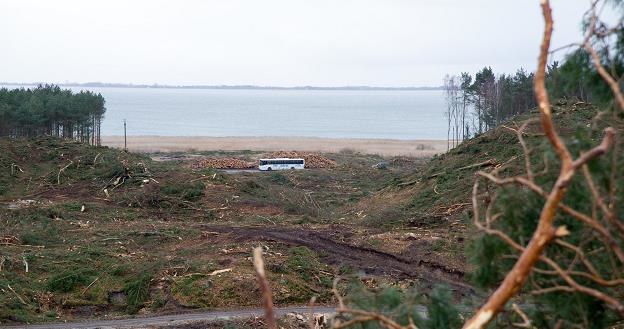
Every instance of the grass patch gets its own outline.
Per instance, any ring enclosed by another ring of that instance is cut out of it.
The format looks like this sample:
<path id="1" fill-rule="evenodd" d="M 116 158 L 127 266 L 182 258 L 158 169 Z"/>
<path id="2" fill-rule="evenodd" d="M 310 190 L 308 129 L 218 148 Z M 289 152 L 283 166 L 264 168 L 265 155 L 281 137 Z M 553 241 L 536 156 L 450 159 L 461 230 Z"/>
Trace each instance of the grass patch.
<path id="1" fill-rule="evenodd" d="M 161 186 L 161 191 L 167 195 L 179 197 L 185 200 L 190 201 L 195 201 L 199 199 L 204 196 L 205 185 L 201 182 L 187 183 L 183 183 L 169 182 L 165 185 Z"/>
<path id="2" fill-rule="evenodd" d="M 293 185 L 289 178 L 285 175 L 279 172 L 272 172 L 269 177 L 270 177 L 270 181 L 274 184 L 287 186 L 291 186 Z"/>
<path id="3" fill-rule="evenodd" d="M 73 291 L 76 287 L 81 286 L 87 285 L 93 280 L 95 276 L 95 272 L 91 270 L 83 269 L 79 269 L 75 270 L 65 271 L 51 277 L 48 282 L 46 286 L 48 290 L 55 292 L 69 292 Z"/>
<path id="4" fill-rule="evenodd" d="M 123 288 L 124 293 L 126 294 L 127 300 L 127 309 L 128 313 L 133 314 L 137 313 L 143 306 L 149 297 L 149 288 L 151 280 L 151 274 L 145 272 L 126 282 Z"/>

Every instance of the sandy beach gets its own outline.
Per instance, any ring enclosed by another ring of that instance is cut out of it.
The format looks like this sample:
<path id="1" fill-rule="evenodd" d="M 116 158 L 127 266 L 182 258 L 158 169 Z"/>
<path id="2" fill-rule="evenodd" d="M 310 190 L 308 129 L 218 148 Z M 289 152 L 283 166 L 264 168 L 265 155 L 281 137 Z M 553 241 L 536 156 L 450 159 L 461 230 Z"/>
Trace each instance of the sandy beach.
<path id="1" fill-rule="evenodd" d="M 268 151 L 293 150 L 315 152 L 337 152 L 348 150 L 370 154 L 377 154 L 385 156 L 403 156 L 426 157 L 446 151 L 446 140 L 410 140 L 376 139 L 325 138 L 305 137 L 215 137 L 193 136 L 128 136 L 128 149 L 132 151 L 145 152 L 209 151 L 216 150 L 235 151 L 239 150 Z M 123 148 L 124 142 L 123 136 L 102 136 L 103 145 L 118 148 Z"/>

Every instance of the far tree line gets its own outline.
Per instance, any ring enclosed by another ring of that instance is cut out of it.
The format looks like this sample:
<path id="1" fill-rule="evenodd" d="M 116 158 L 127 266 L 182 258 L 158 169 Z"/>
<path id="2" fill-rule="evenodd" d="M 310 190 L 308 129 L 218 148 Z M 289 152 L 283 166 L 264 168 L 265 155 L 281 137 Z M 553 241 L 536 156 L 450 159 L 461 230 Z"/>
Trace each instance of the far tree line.
<path id="1" fill-rule="evenodd" d="M 444 82 L 444 89 L 447 108 L 445 114 L 448 126 L 447 137 L 449 148 L 457 145 L 463 140 L 482 133 L 517 115 L 529 111 L 537 106 L 533 91 L 534 73 L 528 72 L 522 68 L 518 69 L 514 74 L 495 74 L 491 67 L 485 67 L 473 75 L 465 71 L 458 75 L 446 75 Z M 569 98 L 575 98 L 582 101 L 603 104 L 607 103 L 613 99 L 608 86 L 600 77 L 586 52 L 578 50 L 566 57 L 562 64 L 556 61 L 549 65 L 546 74 L 546 83 L 552 99 Z M 624 72 L 624 54 L 610 60 L 611 65 L 608 69 L 612 72 Z"/>
<path id="2" fill-rule="evenodd" d="M 22 137 L 51 136 L 76 140 L 94 145 L 101 145 L 100 131 L 101 123 L 106 110 L 104 98 L 99 94 L 89 91 L 82 91 L 75 93 L 68 89 L 63 89 L 54 85 L 41 85 L 35 88 L 24 88 L 14 89 L 0 88 L 0 137 Z"/>

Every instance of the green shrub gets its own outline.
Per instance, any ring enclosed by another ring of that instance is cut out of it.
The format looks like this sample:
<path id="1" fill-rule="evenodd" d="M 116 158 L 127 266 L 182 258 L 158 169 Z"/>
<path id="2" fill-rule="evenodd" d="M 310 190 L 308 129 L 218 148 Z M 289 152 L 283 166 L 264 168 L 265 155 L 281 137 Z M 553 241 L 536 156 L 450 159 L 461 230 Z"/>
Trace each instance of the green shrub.
<path id="1" fill-rule="evenodd" d="M 110 275 L 115 276 L 122 276 L 129 273 L 130 271 L 130 266 L 126 264 L 121 264 L 114 266 L 109 272 Z"/>
<path id="2" fill-rule="evenodd" d="M 269 177 L 270 177 L 270 181 L 275 184 L 287 186 L 291 186 L 293 184 L 292 183 L 289 178 L 285 175 L 281 173 L 277 172 L 272 172 Z"/>
<path id="3" fill-rule="evenodd" d="M 240 188 L 240 190 L 243 192 L 251 195 L 263 197 L 266 196 L 266 190 L 265 186 L 262 185 L 252 180 L 244 182 Z"/>
<path id="4" fill-rule="evenodd" d="M 64 271 L 53 276 L 48 280 L 47 285 L 47 289 L 51 291 L 58 292 L 69 292 L 73 290 L 78 286 L 87 285 L 94 279 L 95 273 L 94 271 L 85 269 L 79 269 L 75 270 Z"/>
<path id="5" fill-rule="evenodd" d="M 534 308 L 527 312 L 537 328 L 553 327 L 560 319 L 565 327 L 580 323 L 591 324 L 591 328 L 604 328 L 614 324 L 619 316 L 609 309 L 605 303 L 585 294 L 556 291 L 551 293 L 535 295 L 525 294 L 520 296 Z M 544 202 L 543 197 L 527 189 L 514 186 L 507 186 L 494 191 L 496 198 L 492 198 L 492 214 L 499 214 L 500 218 L 493 224 L 493 228 L 502 231 L 512 239 L 522 245 L 527 245 L 537 225 Z M 474 270 L 470 277 L 478 286 L 491 288 L 497 286 L 514 264 L 518 253 L 494 235 L 476 234 L 474 240 L 469 243 L 468 255 Z M 560 211 L 556 217 L 555 227 L 564 226 L 570 232 L 564 239 L 567 243 L 578 246 L 586 252 L 593 250 L 606 250 L 602 252 L 592 253 L 591 258 L 592 267 L 599 273 L 613 273 L 613 259 L 608 245 L 595 236 L 596 232 L 578 220 Z M 615 213 L 621 210 L 624 196 L 619 188 L 624 185 L 624 178 L 620 173 L 624 172 L 624 157 L 621 152 L 614 155 L 611 151 L 606 154 L 589 162 L 587 168 L 593 177 L 594 183 L 600 191 L 609 191 L 614 186 L 618 186 L 618 192 L 614 194 L 612 202 L 617 209 Z M 594 211 L 595 202 L 582 173 L 578 173 L 568 185 L 563 203 L 579 212 L 591 215 Z M 559 162 L 547 142 L 543 141 L 534 147 L 532 153 L 537 155 L 531 160 L 538 166 L 542 160 L 542 156 L 548 157 L 551 168 L 549 172 L 535 177 L 536 183 L 548 192 L 557 178 Z M 555 244 L 550 244 L 543 253 L 568 271 L 586 272 L 583 262 L 578 261 L 578 255 L 574 250 Z M 587 150 L 598 143 L 602 135 L 583 126 L 575 131 L 566 141 L 570 151 L 575 157 L 583 150 Z M 560 277 L 533 271 L 529 282 L 530 287 L 549 287 L 566 284 Z M 580 276 L 574 276 L 580 284 L 612 296 L 622 297 L 622 290 L 599 285 L 595 282 Z M 538 265 L 542 269 L 551 269 L 546 266 Z M 622 243 L 621 237 L 617 236 L 618 243 Z M 565 128 L 573 129 L 573 124 Z"/>
<path id="6" fill-rule="evenodd" d="M 436 287 L 428 294 L 419 293 L 413 288 L 403 290 L 393 287 L 385 287 L 372 292 L 357 280 L 348 286 L 345 301 L 350 308 L 369 311 L 382 314 L 403 326 L 408 326 L 411 320 L 420 329 L 453 329 L 460 328 L 462 323 L 459 311 L 456 307 L 449 289 L 442 286 Z M 375 329 L 384 327 L 374 320 L 350 326 L 349 328 Z"/>
<path id="7" fill-rule="evenodd" d="M 172 196 L 178 197 L 188 201 L 195 201 L 199 199 L 204 195 L 205 185 L 199 181 L 194 183 L 169 183 L 161 187 L 161 191 L 165 194 Z"/>
<path id="8" fill-rule="evenodd" d="M 320 262 L 316 253 L 308 248 L 303 246 L 297 246 L 289 249 L 289 256 L 286 262 L 286 266 L 288 270 L 292 272 L 299 273 L 304 280 L 310 280 L 314 275 L 318 274 L 319 270 L 322 266 Z"/>
<path id="9" fill-rule="evenodd" d="M 124 286 L 123 290 L 126 295 L 127 299 L 127 309 L 129 313 L 133 314 L 137 312 L 141 309 L 149 297 L 149 287 L 151 279 L 151 274 L 144 272 L 138 276 L 128 281 Z"/>

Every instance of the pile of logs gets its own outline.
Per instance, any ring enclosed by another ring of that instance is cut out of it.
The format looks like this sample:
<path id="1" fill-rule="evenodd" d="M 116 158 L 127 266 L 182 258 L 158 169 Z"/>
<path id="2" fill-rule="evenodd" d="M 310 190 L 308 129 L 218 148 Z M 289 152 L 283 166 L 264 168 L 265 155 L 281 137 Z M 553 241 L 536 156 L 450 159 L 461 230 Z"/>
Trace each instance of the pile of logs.
<path id="1" fill-rule="evenodd" d="M 289 151 L 279 151 L 263 156 L 263 158 L 303 158 L 305 161 L 305 168 L 331 168 L 336 166 L 336 162 L 330 159 L 315 153 Z M 259 162 L 255 161 L 249 161 L 237 158 L 206 158 L 197 161 L 191 165 L 194 168 L 237 169 L 250 169 L 257 168 Z"/>
<path id="2" fill-rule="evenodd" d="M 325 157 L 318 154 L 305 152 L 287 151 L 281 151 L 275 152 L 267 156 L 267 158 L 303 158 L 305 161 L 305 168 L 331 168 L 336 166 L 336 162 L 330 159 Z"/>
<path id="3" fill-rule="evenodd" d="M 258 165 L 253 162 L 249 162 L 241 159 L 233 158 L 209 158 L 200 160 L 192 165 L 193 168 L 204 168 L 227 169 L 249 169 L 254 168 Z"/>

